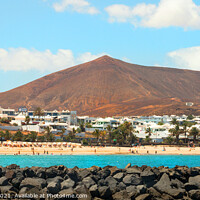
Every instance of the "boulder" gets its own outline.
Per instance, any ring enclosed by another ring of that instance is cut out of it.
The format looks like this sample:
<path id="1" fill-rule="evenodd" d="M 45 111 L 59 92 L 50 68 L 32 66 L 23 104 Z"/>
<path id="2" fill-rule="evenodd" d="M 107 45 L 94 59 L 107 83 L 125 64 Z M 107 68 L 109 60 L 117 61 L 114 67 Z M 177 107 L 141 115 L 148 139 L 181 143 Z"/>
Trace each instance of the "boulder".
<path id="1" fill-rule="evenodd" d="M 132 168 L 127 168 L 126 170 L 127 174 L 136 174 L 140 175 L 141 172 L 138 168 L 134 167 L 130 167 Z"/>
<path id="2" fill-rule="evenodd" d="M 186 191 L 194 190 L 198 189 L 198 186 L 196 184 L 192 183 L 186 183 L 184 186 L 184 187 Z"/>
<path id="3" fill-rule="evenodd" d="M 94 185 L 92 185 L 89 189 L 90 194 L 91 192 L 92 197 L 98 197 L 99 196 L 98 185 L 96 184 Z"/>
<path id="4" fill-rule="evenodd" d="M 115 200 L 123 200 L 121 199 L 126 200 L 130 200 L 130 199 L 126 190 L 121 190 L 123 191 L 118 192 L 113 195 L 112 194 L 112 199 Z"/>
<path id="5" fill-rule="evenodd" d="M 1 177 L 0 180 L 0 186 L 4 186 L 8 185 L 8 178 L 5 177 Z"/>
<path id="6" fill-rule="evenodd" d="M 60 190 L 61 189 L 61 185 L 59 181 L 51 181 L 47 186 L 47 188 L 49 192 L 49 193 L 53 194 L 57 194 Z"/>
<path id="7" fill-rule="evenodd" d="M 173 197 L 176 198 L 182 198 L 185 191 L 182 189 L 173 189 L 171 186 L 171 182 L 168 175 L 165 173 L 164 173 L 161 178 L 154 186 L 154 188 L 160 192 L 160 193 L 164 193 L 168 194 Z"/>
<path id="8" fill-rule="evenodd" d="M 115 174 L 113 177 L 119 182 L 123 179 L 124 175 L 121 171 L 120 173 Z"/>
<path id="9" fill-rule="evenodd" d="M 152 187 L 148 188 L 148 193 L 153 197 L 160 197 L 161 195 L 157 190 Z"/>
<path id="10" fill-rule="evenodd" d="M 123 178 L 123 181 L 126 186 L 127 185 L 140 185 L 142 182 L 141 178 L 136 174 L 135 175 L 133 174 L 129 174 L 127 175 Z"/>
<path id="11" fill-rule="evenodd" d="M 6 170 L 5 176 L 6 178 L 11 179 L 15 178 L 16 176 L 16 172 L 13 170 L 8 170 L 7 172 Z"/>
<path id="12" fill-rule="evenodd" d="M 0 188 L 1 194 L 10 193 L 12 192 L 16 193 L 19 191 L 17 189 L 10 185 L 6 186 L 0 186 Z"/>
<path id="13" fill-rule="evenodd" d="M 151 187 L 155 184 L 156 176 L 152 170 L 151 169 L 147 169 L 147 167 L 140 175 L 143 181 L 146 185 L 147 187 Z"/>
<path id="14" fill-rule="evenodd" d="M 101 179 L 97 182 L 99 186 L 106 186 L 107 185 L 107 181 L 106 183 L 105 179 Z"/>
<path id="15" fill-rule="evenodd" d="M 139 185 L 135 187 L 137 188 L 136 189 L 139 194 L 144 194 L 145 193 L 147 189 L 145 185 Z"/>
<path id="16" fill-rule="evenodd" d="M 115 166 L 110 168 L 109 169 L 111 173 L 110 175 L 113 176 L 118 173 L 122 171 L 123 170 L 119 169 Z"/>
<path id="17" fill-rule="evenodd" d="M 73 180 L 69 179 L 66 180 L 61 183 L 61 189 L 64 190 L 64 189 L 73 188 L 75 186 L 75 182 Z"/>
<path id="18" fill-rule="evenodd" d="M 151 196 L 148 194 L 143 194 L 139 195 L 139 196 L 134 199 L 136 200 L 151 200 Z"/>
<path id="19" fill-rule="evenodd" d="M 38 178 L 42 178 L 45 179 L 46 177 L 46 173 L 44 168 L 39 168 L 35 173 Z"/>
<path id="20" fill-rule="evenodd" d="M 126 189 L 126 185 L 122 182 L 120 182 L 117 187 L 117 190 L 121 191 L 122 190 Z"/>
<path id="21" fill-rule="evenodd" d="M 57 176 L 58 174 L 58 170 L 54 167 L 49 167 L 51 168 L 46 169 L 46 178 L 53 178 Z"/>
<path id="22" fill-rule="evenodd" d="M 192 177 L 189 178 L 189 183 L 190 183 L 194 185 L 196 185 L 200 190 L 200 175 Z"/>
<path id="23" fill-rule="evenodd" d="M 23 169 L 23 176 L 26 177 L 30 177 L 31 178 L 36 176 L 35 172 L 30 168 L 27 167 Z"/>
<path id="24" fill-rule="evenodd" d="M 79 174 L 79 175 L 81 178 L 82 179 L 91 175 L 91 173 L 88 169 L 84 169 L 80 171 Z"/>
<path id="25" fill-rule="evenodd" d="M 21 167 L 15 164 L 10 164 L 12 165 L 8 165 L 6 168 L 10 170 L 20 169 L 19 168 Z"/>
<path id="26" fill-rule="evenodd" d="M 166 193 L 166 189 L 167 190 L 171 189 L 171 183 L 169 177 L 166 173 L 164 173 L 161 178 L 154 186 L 154 188 L 160 192 L 161 193 Z"/>
<path id="27" fill-rule="evenodd" d="M 41 189 L 45 187 L 46 187 L 47 183 L 46 180 L 39 178 L 26 178 L 21 182 L 20 187 L 20 189 L 24 187 L 32 188 L 34 187 L 38 187 L 36 188 Z"/>
<path id="28" fill-rule="evenodd" d="M 109 176 L 110 176 L 111 172 L 110 170 L 106 168 L 107 169 L 103 169 L 98 173 L 102 179 L 104 179 Z"/>
<path id="29" fill-rule="evenodd" d="M 18 177 L 13 179 L 12 180 L 11 182 L 14 187 L 19 189 L 19 187 L 21 183 L 24 178 L 20 177 L 22 178 L 19 177 L 18 179 Z"/>
<path id="30" fill-rule="evenodd" d="M 173 179 L 172 181 L 171 179 L 171 184 L 172 188 L 184 188 L 184 184 L 178 179 Z"/>
<path id="31" fill-rule="evenodd" d="M 105 180 L 107 184 L 110 188 L 110 189 L 112 192 L 113 194 L 116 190 L 116 187 L 118 182 L 111 176 L 110 176 L 105 179 Z"/>
<path id="32" fill-rule="evenodd" d="M 83 200 L 91 200 L 92 198 L 91 194 L 88 189 L 88 187 L 87 189 L 85 185 L 79 185 L 73 190 L 75 190 L 77 194 L 81 195 L 80 199 Z M 83 195 L 85 196 L 82 196 Z"/>
<path id="33" fill-rule="evenodd" d="M 78 168 L 72 168 L 74 169 L 70 169 L 67 175 L 69 178 L 76 182 L 80 181 L 79 180 L 79 176 L 77 172 Z M 66 177 L 63 178 L 66 179 Z"/>
<path id="34" fill-rule="evenodd" d="M 86 186 L 88 188 L 92 187 L 91 186 L 96 184 L 94 180 L 90 177 L 87 177 L 82 180 L 82 181 Z"/>
<path id="35" fill-rule="evenodd" d="M 129 193 L 133 192 L 137 193 L 137 189 L 136 186 L 131 186 L 133 185 L 126 187 L 126 191 Z"/>
<path id="36" fill-rule="evenodd" d="M 100 197 L 104 199 L 110 199 L 112 195 L 112 192 L 111 192 L 109 187 L 107 186 L 100 186 L 98 189 Z"/>
<path id="37" fill-rule="evenodd" d="M 50 182 L 59 182 L 60 183 L 64 181 L 64 180 L 61 176 L 57 176 L 53 178 L 49 178 L 46 180 L 47 182 L 48 185 Z"/>
<path id="38" fill-rule="evenodd" d="M 190 198 L 193 200 L 199 200 L 200 198 L 200 190 L 190 190 L 188 193 Z"/>

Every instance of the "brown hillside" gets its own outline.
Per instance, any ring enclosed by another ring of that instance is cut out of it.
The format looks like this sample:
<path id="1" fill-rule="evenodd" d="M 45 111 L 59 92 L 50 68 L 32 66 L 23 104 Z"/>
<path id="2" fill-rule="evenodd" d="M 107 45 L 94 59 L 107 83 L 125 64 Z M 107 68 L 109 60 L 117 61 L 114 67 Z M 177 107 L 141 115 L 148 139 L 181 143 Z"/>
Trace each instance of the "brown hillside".
<path id="1" fill-rule="evenodd" d="M 77 110 L 79 115 L 103 116 L 124 115 L 140 115 L 163 114 L 186 114 L 191 113 L 196 114 L 200 113 L 200 72 L 196 71 L 158 67 L 148 67 L 131 64 L 106 56 L 104 56 L 93 61 L 79 65 L 51 74 L 22 86 L 0 94 L 0 106 L 17 108 L 20 106 L 27 106 L 30 110 L 38 106 L 45 109 L 62 109 Z M 190 101 L 195 102 L 195 106 L 190 108 L 185 106 L 185 101 Z"/>

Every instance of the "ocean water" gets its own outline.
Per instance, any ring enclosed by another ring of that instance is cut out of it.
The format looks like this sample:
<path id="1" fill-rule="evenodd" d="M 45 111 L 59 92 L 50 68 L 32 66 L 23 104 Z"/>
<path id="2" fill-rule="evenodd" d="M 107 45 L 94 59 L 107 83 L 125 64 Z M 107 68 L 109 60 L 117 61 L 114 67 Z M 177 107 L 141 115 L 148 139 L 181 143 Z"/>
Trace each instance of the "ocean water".
<path id="1" fill-rule="evenodd" d="M 18 156 L 10 155 L 0 155 L 0 166 L 6 166 L 12 164 L 16 164 L 22 167 L 30 167 L 34 166 L 47 167 L 57 165 L 64 165 L 69 168 L 74 168 L 72 167 L 77 166 L 80 168 L 87 168 L 96 165 L 102 167 L 109 165 L 116 166 L 119 168 L 124 168 L 129 162 L 133 165 L 139 165 L 137 166 L 147 165 L 152 167 L 157 166 L 155 167 L 162 166 L 167 166 L 171 168 L 177 165 L 183 166 L 186 165 L 189 167 L 195 167 L 200 166 L 200 155 L 142 155 L 16 155 Z"/>

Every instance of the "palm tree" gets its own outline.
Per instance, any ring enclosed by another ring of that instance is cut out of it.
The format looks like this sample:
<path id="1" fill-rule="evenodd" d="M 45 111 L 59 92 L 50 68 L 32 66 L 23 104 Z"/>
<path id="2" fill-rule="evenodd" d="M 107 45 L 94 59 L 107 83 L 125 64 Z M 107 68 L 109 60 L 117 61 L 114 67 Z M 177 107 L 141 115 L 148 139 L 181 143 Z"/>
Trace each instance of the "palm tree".
<path id="1" fill-rule="evenodd" d="M 62 140 L 63 140 L 65 132 L 67 131 L 63 128 L 59 134 Z"/>
<path id="2" fill-rule="evenodd" d="M 82 133 L 83 132 L 85 131 L 85 127 L 83 122 L 80 122 L 79 127 Z"/>
<path id="3" fill-rule="evenodd" d="M 152 132 L 152 131 L 150 127 L 148 127 L 147 129 L 146 127 L 145 133 L 148 134 L 146 137 L 145 141 L 149 143 L 151 142 L 151 137 L 150 139 Z"/>
<path id="4" fill-rule="evenodd" d="M 99 129 L 95 129 L 95 131 L 91 134 L 94 135 L 96 138 L 98 144 L 99 141 L 100 133 Z"/>
<path id="5" fill-rule="evenodd" d="M 28 136 L 28 140 L 29 138 L 31 142 L 35 142 L 37 138 L 37 132 L 33 131 L 32 130 Z"/>
<path id="6" fill-rule="evenodd" d="M 191 127 L 192 125 L 192 123 L 188 121 L 184 120 L 182 125 L 183 127 L 183 131 L 185 134 L 185 143 L 187 142 L 186 139 L 187 141 L 186 136 L 187 138 L 188 127 Z"/>
<path id="7" fill-rule="evenodd" d="M 5 135 L 3 131 L 0 131 L 0 136 L 1 144 L 3 141 L 3 137 L 4 139 Z"/>
<path id="8" fill-rule="evenodd" d="M 48 141 L 49 141 L 51 132 L 51 129 L 48 125 L 45 129 L 45 136 L 47 140 Z"/>
<path id="9" fill-rule="evenodd" d="M 193 137 L 193 141 L 195 144 L 197 136 L 199 135 L 200 131 L 198 128 L 194 127 L 190 130 L 190 135 L 194 136 Z"/>
<path id="10" fill-rule="evenodd" d="M 130 135 L 133 131 L 133 129 L 132 124 L 126 121 L 124 123 L 118 127 L 119 132 L 122 134 L 123 139 L 123 143 L 125 143 L 128 136 L 130 136 Z"/>
<path id="11" fill-rule="evenodd" d="M 168 136 L 165 140 L 164 138 L 164 142 L 169 143 L 167 144 L 171 144 L 173 142 L 173 138 L 170 136 Z"/>
<path id="12" fill-rule="evenodd" d="M 150 127 L 148 127 L 147 129 L 146 127 L 145 133 L 148 134 L 149 139 L 152 133 L 152 131 Z"/>
<path id="13" fill-rule="evenodd" d="M 104 143 L 106 134 L 106 131 L 100 131 L 101 143 Z"/>
<path id="14" fill-rule="evenodd" d="M 39 117 L 39 121 L 40 121 L 40 117 L 43 116 L 44 116 L 44 111 L 39 107 L 37 107 L 34 112 L 34 116 L 38 116 Z"/>
<path id="15" fill-rule="evenodd" d="M 176 118 L 173 118 L 171 122 L 171 124 L 176 125 L 178 124 L 178 122 Z"/>
<path id="16" fill-rule="evenodd" d="M 13 139 L 15 141 L 22 141 L 23 140 L 23 136 L 24 136 L 22 132 L 20 131 L 18 131 L 14 134 Z"/>
<path id="17" fill-rule="evenodd" d="M 131 145 L 135 143 L 138 139 L 135 134 L 131 133 L 129 137 L 129 140 Z"/>
<path id="18" fill-rule="evenodd" d="M 179 135 L 180 135 L 182 131 L 177 123 L 176 126 L 168 131 L 171 133 L 172 133 L 172 135 L 176 137 L 176 142 L 178 145 L 179 141 Z"/>
<path id="19" fill-rule="evenodd" d="M 7 129 L 4 136 L 5 140 L 10 140 L 12 137 L 12 135 Z"/>
<path id="20" fill-rule="evenodd" d="M 27 125 L 28 125 L 30 121 L 30 117 L 28 116 L 26 116 L 25 121 Z"/>
<path id="21" fill-rule="evenodd" d="M 107 129 L 108 136 L 109 140 L 110 145 L 111 144 L 112 138 L 112 129 L 111 125 L 108 125 L 106 129 Z"/>
<path id="22" fill-rule="evenodd" d="M 52 142 L 56 141 L 55 140 L 55 138 L 54 134 L 50 133 L 49 137 L 49 141 Z"/>

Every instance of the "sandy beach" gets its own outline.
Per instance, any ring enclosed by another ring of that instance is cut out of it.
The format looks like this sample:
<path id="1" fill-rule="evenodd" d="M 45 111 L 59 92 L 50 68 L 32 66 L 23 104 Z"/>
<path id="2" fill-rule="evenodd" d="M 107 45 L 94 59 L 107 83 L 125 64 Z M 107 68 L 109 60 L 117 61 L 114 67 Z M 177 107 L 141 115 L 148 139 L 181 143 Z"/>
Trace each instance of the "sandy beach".
<path id="1" fill-rule="evenodd" d="M 161 146 L 149 146 L 131 147 L 133 148 L 127 147 L 77 147 L 73 148 L 65 147 L 33 147 L 35 148 L 29 147 L 7 147 L 1 146 L 0 149 L 0 155 L 14 155 L 18 154 L 23 155 L 31 155 L 35 154 L 36 155 L 48 155 L 93 155 L 98 154 L 103 155 L 122 154 L 143 155 L 149 155 L 147 154 L 153 155 L 157 154 L 158 155 L 200 155 L 200 147 L 191 148 L 189 147 L 166 147 L 165 145 L 165 149 Z"/>

